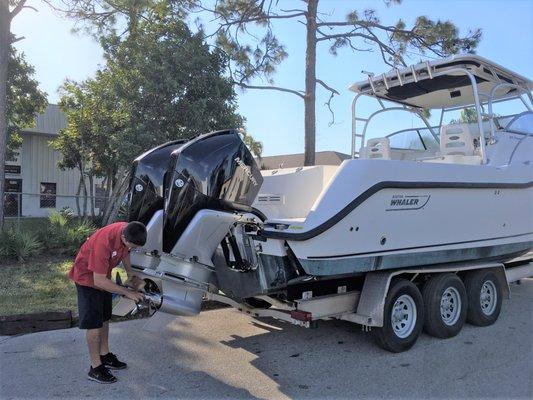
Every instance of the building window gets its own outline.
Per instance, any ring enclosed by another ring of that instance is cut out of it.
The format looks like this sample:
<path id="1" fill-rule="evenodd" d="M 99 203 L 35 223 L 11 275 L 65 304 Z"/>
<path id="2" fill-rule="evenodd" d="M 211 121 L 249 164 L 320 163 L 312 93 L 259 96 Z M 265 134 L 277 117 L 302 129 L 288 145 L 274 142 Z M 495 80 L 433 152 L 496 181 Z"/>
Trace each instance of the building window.
<path id="1" fill-rule="evenodd" d="M 56 183 L 47 183 L 41 182 L 40 187 L 40 208 L 56 208 Z"/>

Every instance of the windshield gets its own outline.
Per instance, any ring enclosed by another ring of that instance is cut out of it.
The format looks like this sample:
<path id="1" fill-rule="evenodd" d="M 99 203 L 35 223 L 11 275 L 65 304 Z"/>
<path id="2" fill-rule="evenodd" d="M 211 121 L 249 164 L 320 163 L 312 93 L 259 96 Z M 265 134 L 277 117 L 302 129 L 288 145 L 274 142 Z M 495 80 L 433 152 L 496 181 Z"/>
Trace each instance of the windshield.
<path id="1" fill-rule="evenodd" d="M 506 128 L 506 130 L 513 132 L 528 134 L 530 135 L 533 134 L 533 112 L 526 112 L 519 115 L 514 118 L 509 124 Z"/>
<path id="2" fill-rule="evenodd" d="M 390 147 L 394 149 L 427 151 L 426 150 L 439 150 L 439 144 L 438 137 L 435 137 L 431 132 L 429 128 L 414 128 L 400 131 L 391 134 L 387 136 L 390 141 Z M 438 132 L 438 127 L 434 129 Z"/>

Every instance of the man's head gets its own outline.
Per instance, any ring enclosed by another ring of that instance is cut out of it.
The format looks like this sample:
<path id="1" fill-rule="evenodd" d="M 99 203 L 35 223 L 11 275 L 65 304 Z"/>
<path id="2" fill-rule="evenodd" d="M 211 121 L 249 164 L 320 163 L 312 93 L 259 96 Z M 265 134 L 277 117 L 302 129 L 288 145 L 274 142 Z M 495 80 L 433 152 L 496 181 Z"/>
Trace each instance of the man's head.
<path id="1" fill-rule="evenodd" d="M 130 249 L 139 247 L 143 246 L 146 242 L 147 236 L 147 231 L 145 225 L 138 221 L 134 221 L 129 223 L 124 229 L 122 235 L 122 240 L 125 245 Z"/>

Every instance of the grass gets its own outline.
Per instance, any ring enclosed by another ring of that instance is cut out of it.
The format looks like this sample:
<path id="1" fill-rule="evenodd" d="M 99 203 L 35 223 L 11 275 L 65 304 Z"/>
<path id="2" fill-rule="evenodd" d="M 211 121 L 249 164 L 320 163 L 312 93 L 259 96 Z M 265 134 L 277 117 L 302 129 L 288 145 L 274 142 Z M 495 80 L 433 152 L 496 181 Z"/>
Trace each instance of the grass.
<path id="1" fill-rule="evenodd" d="M 72 265 L 73 258 L 66 256 L 46 256 L 42 255 L 27 263 L 11 262 L 0 264 L 0 315 L 7 315 L 54 311 L 73 311 L 77 313 L 77 298 L 74 284 L 69 280 L 67 274 Z M 117 269 L 125 281 L 125 271 Z"/>
<path id="2" fill-rule="evenodd" d="M 67 274 L 72 264 L 72 259 L 68 257 L 56 256 L 42 256 L 26 263 L 10 262 L 0 265 L 0 315 L 7 315 L 51 311 L 61 311 L 76 310 L 77 304 L 75 287 L 68 278 Z"/>

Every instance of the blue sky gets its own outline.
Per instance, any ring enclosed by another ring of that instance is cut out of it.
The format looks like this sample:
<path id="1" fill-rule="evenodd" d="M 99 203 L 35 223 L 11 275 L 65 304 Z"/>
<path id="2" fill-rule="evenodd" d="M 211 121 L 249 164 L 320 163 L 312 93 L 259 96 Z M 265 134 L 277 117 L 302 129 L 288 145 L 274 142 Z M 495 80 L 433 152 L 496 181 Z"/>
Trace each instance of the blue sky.
<path id="1" fill-rule="evenodd" d="M 478 48 L 477 53 L 529 78 L 533 78 L 533 1 L 526 0 L 504 1 L 482 0 L 448 0 L 428 1 L 406 0 L 400 5 L 387 8 L 382 1 L 321 0 L 318 10 L 332 15 L 329 19 L 342 20 L 350 10 L 375 9 L 383 22 L 391 25 L 399 18 L 405 19 L 408 27 L 418 15 L 426 15 L 433 19 L 452 20 L 465 35 L 469 29 L 479 28 L 483 29 L 483 38 Z M 58 102 L 57 89 L 65 78 L 81 80 L 91 76 L 102 62 L 101 50 L 94 40 L 82 34 L 72 34 L 73 21 L 58 17 L 37 0 L 31 0 L 30 3 L 40 11 L 25 10 L 15 19 L 12 30 L 15 34 L 26 38 L 16 44 L 17 48 L 25 53 L 29 62 L 35 66 L 37 77 L 50 102 Z M 317 150 L 333 150 L 350 153 L 350 106 L 353 95 L 346 89 L 350 84 L 365 78 L 361 71 L 383 72 L 388 70 L 377 53 L 341 51 L 337 57 L 330 56 L 327 45 L 323 41 L 318 50 L 317 76 L 339 91 L 333 102 L 336 124 L 329 126 L 331 117 L 327 108 L 323 106 L 330 94 L 319 87 L 317 95 Z M 250 90 L 243 92 L 237 88 L 239 111 L 247 120 L 247 131 L 264 144 L 264 155 L 295 153 L 302 152 L 304 140 L 303 119 L 303 101 L 296 96 L 279 92 Z M 283 21 L 275 24 L 275 33 L 287 49 L 289 56 L 279 67 L 274 77 L 276 85 L 297 89 L 304 88 L 305 31 L 303 26 L 292 21 Z M 418 124 L 415 120 L 400 119 L 393 117 L 378 122 L 377 130 L 387 130 L 389 134 L 394 130 L 409 127 L 404 124 Z M 280 0 L 280 4 L 286 9 L 302 7 L 300 0 Z M 413 62 L 419 61 L 419 56 L 413 55 Z"/>

